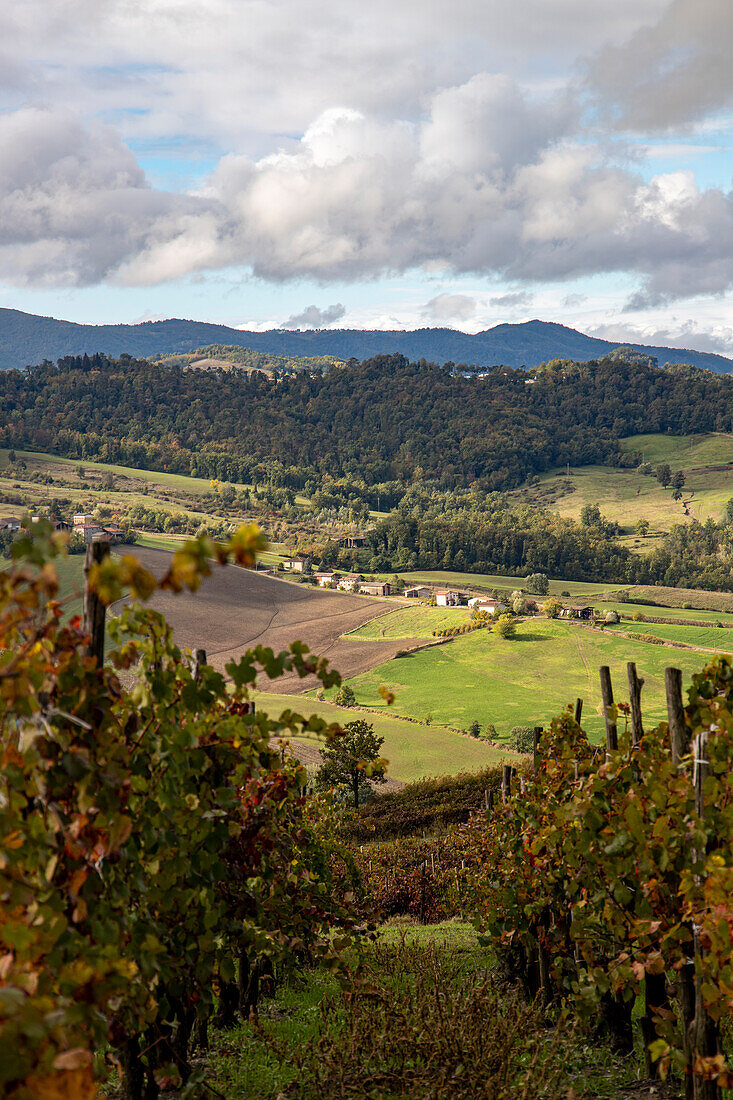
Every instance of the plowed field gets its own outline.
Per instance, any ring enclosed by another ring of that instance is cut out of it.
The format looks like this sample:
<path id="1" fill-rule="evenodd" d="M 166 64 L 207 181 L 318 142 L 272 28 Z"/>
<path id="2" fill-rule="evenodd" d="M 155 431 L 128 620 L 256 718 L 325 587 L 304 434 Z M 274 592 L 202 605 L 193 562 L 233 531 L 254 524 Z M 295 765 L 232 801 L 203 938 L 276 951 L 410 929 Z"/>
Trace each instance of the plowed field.
<path id="1" fill-rule="evenodd" d="M 393 609 L 394 605 L 382 600 L 323 590 L 276 579 L 243 568 L 215 566 L 196 594 L 157 593 L 149 605 L 163 613 L 173 628 L 176 641 L 181 647 L 206 649 L 209 663 L 222 670 L 227 662 L 238 657 L 250 646 L 261 644 L 280 651 L 296 640 L 306 643 L 314 653 L 326 657 L 347 679 L 391 659 L 404 643 L 397 639 L 373 640 L 341 637 L 377 615 Z M 158 576 L 165 571 L 170 555 L 165 551 L 134 546 L 133 551 L 143 564 Z M 318 683 L 312 678 L 301 680 L 293 673 L 271 683 L 277 691 L 295 693 Z M 261 686 L 265 690 L 270 682 L 264 677 Z"/>

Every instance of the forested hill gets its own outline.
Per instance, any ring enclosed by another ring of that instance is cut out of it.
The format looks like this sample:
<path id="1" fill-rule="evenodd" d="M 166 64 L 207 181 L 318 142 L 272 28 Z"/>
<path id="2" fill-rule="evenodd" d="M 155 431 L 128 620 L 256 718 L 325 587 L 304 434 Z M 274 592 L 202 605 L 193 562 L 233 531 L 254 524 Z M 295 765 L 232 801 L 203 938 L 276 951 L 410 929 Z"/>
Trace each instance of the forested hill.
<path id="1" fill-rule="evenodd" d="M 482 365 L 504 364 L 513 367 L 531 367 L 555 357 L 583 361 L 601 357 L 617 346 L 613 342 L 597 339 L 560 324 L 535 320 L 521 324 L 502 324 L 475 335 L 444 328 L 428 328 L 412 331 L 351 330 L 337 329 L 300 331 L 272 330 L 266 332 L 246 331 L 210 323 L 179 319 L 146 322 L 134 325 L 85 325 L 27 314 L 16 310 L 0 308 L 0 370 L 72 355 L 100 352 L 115 356 L 125 352 L 142 358 L 164 353 L 187 352 L 209 344 L 237 345 L 269 354 L 289 356 L 326 356 L 342 359 L 363 359 L 377 355 L 399 353 L 414 359 Z M 733 360 L 715 354 L 684 349 L 635 344 L 631 347 L 656 358 L 661 363 L 687 363 L 722 374 L 733 370 Z"/>
<path id="2" fill-rule="evenodd" d="M 480 377 L 466 377 L 449 368 L 393 355 L 333 369 L 326 377 L 304 374 L 275 381 L 258 372 L 212 370 L 203 372 L 131 359 L 94 356 L 0 374 L 0 446 L 31 449 L 244 482 L 265 480 L 295 488 L 338 476 L 368 486 L 390 481 L 403 485 L 428 479 L 447 489 L 476 483 L 484 490 L 507 489 L 536 473 L 557 465 L 620 462 L 618 439 L 634 433 L 668 431 L 679 434 L 733 430 L 733 380 L 689 367 L 662 369 L 615 359 L 577 365 L 558 363 L 532 373 L 495 367 Z"/>

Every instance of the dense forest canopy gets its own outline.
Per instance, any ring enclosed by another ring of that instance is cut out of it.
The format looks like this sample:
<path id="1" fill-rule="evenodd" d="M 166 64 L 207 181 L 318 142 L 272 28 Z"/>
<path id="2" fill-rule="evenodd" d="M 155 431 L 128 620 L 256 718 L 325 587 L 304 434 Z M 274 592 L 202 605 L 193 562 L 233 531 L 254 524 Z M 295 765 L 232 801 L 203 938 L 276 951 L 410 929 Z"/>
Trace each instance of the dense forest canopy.
<path id="1" fill-rule="evenodd" d="M 678 434 L 732 430 L 733 388 L 730 379 L 688 367 L 662 368 L 615 359 L 587 362 L 551 361 L 531 373 L 499 366 L 480 376 L 468 376 L 452 364 L 412 363 L 400 355 L 379 357 L 332 370 L 325 376 L 306 374 L 277 380 L 242 370 L 196 372 L 123 356 L 116 360 L 99 355 L 68 358 L 0 376 L 0 445 L 54 451 L 67 455 L 244 482 L 266 480 L 274 463 L 279 483 L 298 489 L 326 475 L 358 480 L 369 486 L 393 480 L 406 485 L 428 479 L 445 489 L 474 485 L 484 491 L 509 489 L 533 474 L 564 464 L 635 462 L 634 455 L 621 455 L 618 439 L 634 433 L 668 431 Z"/>

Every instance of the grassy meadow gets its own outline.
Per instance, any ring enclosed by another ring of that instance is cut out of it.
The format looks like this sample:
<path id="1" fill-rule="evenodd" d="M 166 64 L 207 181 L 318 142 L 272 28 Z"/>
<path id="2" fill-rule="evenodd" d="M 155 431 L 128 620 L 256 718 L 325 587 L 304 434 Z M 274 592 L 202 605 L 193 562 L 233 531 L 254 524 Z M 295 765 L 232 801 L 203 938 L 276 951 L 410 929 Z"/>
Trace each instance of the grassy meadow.
<path id="1" fill-rule="evenodd" d="M 708 653 L 683 650 L 636 641 L 609 631 L 598 631 L 564 622 L 538 618 L 519 622 L 515 639 L 502 640 L 486 629 L 461 636 L 442 646 L 425 649 L 387 663 L 350 680 L 358 704 L 382 711 L 387 710 L 378 689 L 384 683 L 395 693 L 394 713 L 425 720 L 428 715 L 432 723 L 465 727 L 476 718 L 481 724 L 492 723 L 503 737 L 517 724 L 543 724 L 580 696 L 584 701 L 583 725 L 594 739 L 600 740 L 604 731 L 597 669 L 602 665 L 610 666 L 618 700 L 627 697 L 626 663 L 635 660 L 640 675 L 645 679 L 642 701 L 646 723 L 655 724 L 667 715 L 664 694 L 664 667 L 671 665 L 682 668 L 685 681 L 711 659 Z M 633 624 L 635 632 L 657 634 L 656 624 Z"/>
<path id="2" fill-rule="evenodd" d="M 391 712 L 378 694 L 382 713 L 368 713 L 362 710 L 343 708 L 309 697 L 297 697 L 258 692 L 256 696 L 256 706 L 268 713 L 279 714 L 287 708 L 306 715 L 315 714 L 329 722 L 344 723 L 362 718 L 373 725 L 376 733 L 384 737 L 383 754 L 389 761 L 388 777 L 405 782 L 429 776 L 454 775 L 461 771 L 476 769 L 508 759 L 506 753 L 481 741 L 473 739 L 439 725 L 426 725 L 408 721 Z M 321 742 L 317 737 L 302 738 L 302 743 L 312 750 L 320 749 Z M 301 739 L 294 739 L 293 743 L 297 746 Z"/>
<path id="3" fill-rule="evenodd" d="M 460 589 L 468 588 L 505 590 L 509 592 L 522 587 L 524 578 L 501 575 L 422 570 L 424 571 L 404 572 L 398 574 L 409 584 L 422 584 L 439 585 Z M 559 579 L 550 579 L 550 594 L 558 595 L 562 592 L 567 592 L 574 596 L 585 596 L 595 593 L 612 593 L 622 587 L 596 582 L 571 581 Z M 385 574 L 385 579 L 391 579 Z"/>
<path id="4" fill-rule="evenodd" d="M 695 519 L 703 523 L 709 518 L 720 521 L 727 501 L 733 496 L 733 434 L 716 433 L 683 437 L 662 434 L 652 434 L 627 437 L 621 442 L 625 451 L 637 451 L 654 466 L 666 461 L 673 472 L 684 471 L 686 478 L 682 501 L 673 502 L 670 488 L 664 490 L 655 477 L 637 473 L 634 469 L 617 469 L 600 466 L 571 467 L 569 476 L 565 468 L 547 472 L 511 495 L 528 503 L 547 508 L 569 518 L 578 519 L 585 504 L 598 504 L 605 518 L 617 522 L 632 537 L 635 522 L 641 519 L 649 520 L 650 534 L 642 539 L 633 538 L 627 545 L 641 553 L 655 546 L 654 535 L 668 531 L 675 524 Z M 684 502 L 688 504 L 689 516 L 685 514 Z"/>

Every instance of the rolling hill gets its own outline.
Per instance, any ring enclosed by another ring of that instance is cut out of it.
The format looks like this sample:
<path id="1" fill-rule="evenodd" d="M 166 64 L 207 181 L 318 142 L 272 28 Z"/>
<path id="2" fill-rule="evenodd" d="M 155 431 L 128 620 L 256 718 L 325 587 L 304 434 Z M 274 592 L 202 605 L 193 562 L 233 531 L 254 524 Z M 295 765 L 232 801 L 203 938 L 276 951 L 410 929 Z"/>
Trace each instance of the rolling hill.
<path id="1" fill-rule="evenodd" d="M 245 331 L 211 323 L 180 319 L 146 322 L 134 325 L 85 325 L 3 308 L 0 312 L 0 369 L 16 368 L 68 355 L 101 352 L 116 356 L 124 352 L 139 357 L 178 352 L 189 352 L 204 345 L 219 344 L 235 345 L 274 355 L 297 356 L 329 356 L 341 359 L 363 359 L 380 354 L 402 353 L 409 358 L 482 365 L 533 366 L 553 358 L 570 358 L 581 362 L 600 357 L 617 346 L 611 341 L 596 339 L 561 324 L 536 320 L 520 324 L 501 324 L 475 335 L 445 328 L 428 328 L 411 331 L 353 330 L 346 329 Z M 634 349 L 656 357 L 660 363 L 687 363 L 719 373 L 733 372 L 733 360 L 717 354 L 684 349 L 633 344 Z"/>

